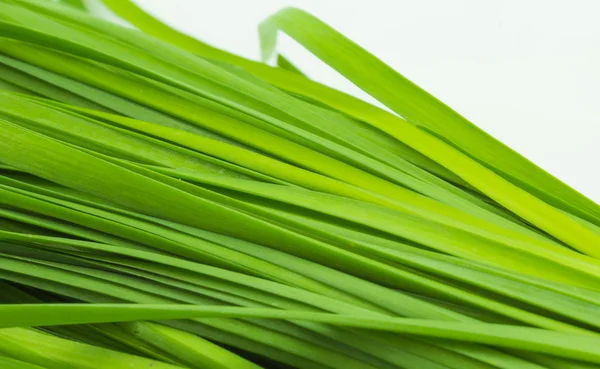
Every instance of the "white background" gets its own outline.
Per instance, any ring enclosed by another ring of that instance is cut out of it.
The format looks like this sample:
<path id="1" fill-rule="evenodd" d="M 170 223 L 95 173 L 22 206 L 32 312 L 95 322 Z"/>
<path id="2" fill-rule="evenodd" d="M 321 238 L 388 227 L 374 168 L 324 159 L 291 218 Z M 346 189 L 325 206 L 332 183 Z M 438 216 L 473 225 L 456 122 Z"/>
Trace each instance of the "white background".
<path id="1" fill-rule="evenodd" d="M 301 7 L 319 17 L 361 45 L 481 127 L 591 198 L 600 201 L 600 176 L 598 172 L 600 121 L 600 1 L 594 0 L 419 0 L 137 0 L 145 9 L 179 29 L 216 46 L 255 59 L 259 57 L 256 26 L 263 18 L 285 6 Z M 281 37 L 280 50 L 312 78 L 360 97 L 366 97 L 363 93 L 305 51 L 291 40 Z"/>

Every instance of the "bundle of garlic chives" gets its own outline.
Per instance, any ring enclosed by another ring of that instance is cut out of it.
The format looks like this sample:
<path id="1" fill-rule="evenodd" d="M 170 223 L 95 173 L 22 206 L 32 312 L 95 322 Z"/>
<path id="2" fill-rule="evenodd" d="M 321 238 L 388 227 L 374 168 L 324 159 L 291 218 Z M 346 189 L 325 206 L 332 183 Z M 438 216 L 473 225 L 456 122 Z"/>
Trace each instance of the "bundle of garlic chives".
<path id="1" fill-rule="evenodd" d="M 0 0 L 0 367 L 29 369 L 164 368 L 240 368 L 571 369 L 600 368 L 600 207 L 482 131 L 320 20 L 298 9 L 284 9 L 259 26 L 265 59 L 274 53 L 277 33 L 283 31 L 390 109 L 392 113 L 308 79 L 282 56 L 276 67 L 238 57 L 181 34 L 142 11 L 130 0 L 103 0 L 107 6 L 138 29 L 124 28 L 86 13 L 80 1 Z"/>

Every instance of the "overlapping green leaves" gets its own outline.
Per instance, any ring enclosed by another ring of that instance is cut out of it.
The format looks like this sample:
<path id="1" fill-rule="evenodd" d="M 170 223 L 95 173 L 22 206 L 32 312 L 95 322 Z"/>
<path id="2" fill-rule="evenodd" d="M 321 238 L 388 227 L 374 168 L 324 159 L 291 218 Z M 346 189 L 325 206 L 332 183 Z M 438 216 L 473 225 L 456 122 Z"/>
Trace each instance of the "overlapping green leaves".
<path id="1" fill-rule="evenodd" d="M 291 62 L 280 55 L 277 68 L 245 59 L 204 44 L 157 21 L 128 0 L 103 2 L 140 30 L 123 28 L 82 12 L 82 2 L 0 0 L 0 334 L 0 363 L 6 368 L 253 368 L 582 369 L 600 366 L 599 207 L 501 144 L 315 17 L 296 9 L 286 9 L 265 20 L 260 29 L 265 57 L 274 52 L 277 32 L 283 31 L 396 113 L 391 113 L 306 78 Z"/>

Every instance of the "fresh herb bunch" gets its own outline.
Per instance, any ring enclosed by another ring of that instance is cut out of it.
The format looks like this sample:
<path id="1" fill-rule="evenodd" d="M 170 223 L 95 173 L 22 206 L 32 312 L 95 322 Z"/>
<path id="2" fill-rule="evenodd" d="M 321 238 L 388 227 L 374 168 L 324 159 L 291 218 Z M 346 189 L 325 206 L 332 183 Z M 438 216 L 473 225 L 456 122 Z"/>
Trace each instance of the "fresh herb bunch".
<path id="1" fill-rule="evenodd" d="M 202 43 L 163 24 L 127 0 L 104 0 L 105 5 L 136 28 L 125 28 L 88 14 L 82 1 L 0 0 L 0 368 L 23 369 L 239 368 L 362 369 L 581 369 L 600 368 L 600 207 L 499 142 L 317 18 L 295 8 L 283 9 L 259 25 L 264 60 L 274 55 L 278 31 L 288 35 L 391 110 L 384 110 L 307 78 L 292 63 L 279 54 L 277 66 L 248 60 Z"/>

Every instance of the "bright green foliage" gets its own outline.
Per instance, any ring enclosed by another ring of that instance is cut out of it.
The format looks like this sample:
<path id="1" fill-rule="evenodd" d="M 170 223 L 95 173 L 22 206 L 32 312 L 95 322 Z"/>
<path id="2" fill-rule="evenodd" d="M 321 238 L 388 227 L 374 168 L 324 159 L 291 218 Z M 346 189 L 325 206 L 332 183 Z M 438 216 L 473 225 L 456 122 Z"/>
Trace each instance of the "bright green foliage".
<path id="1" fill-rule="evenodd" d="M 277 32 L 284 32 L 390 109 L 392 113 L 311 80 L 280 54 L 275 67 L 241 58 L 180 33 L 144 12 L 130 0 L 102 0 L 107 6 L 138 29 L 124 28 L 86 13 L 82 1 L 0 0 L 0 367 L 12 369 L 188 368 L 413 369 L 585 369 L 600 368 L 600 207 L 500 143 L 316 17 L 295 8 L 283 9 L 259 26 L 264 58 L 275 53 Z"/>

